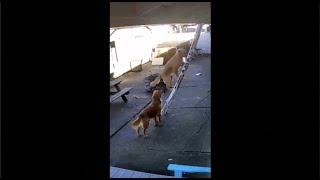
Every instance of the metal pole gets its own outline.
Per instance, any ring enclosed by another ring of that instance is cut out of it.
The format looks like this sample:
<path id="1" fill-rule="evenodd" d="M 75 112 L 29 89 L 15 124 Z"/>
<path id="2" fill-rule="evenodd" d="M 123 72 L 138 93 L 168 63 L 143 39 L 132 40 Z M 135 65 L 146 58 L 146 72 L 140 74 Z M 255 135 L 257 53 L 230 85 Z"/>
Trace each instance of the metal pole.
<path id="1" fill-rule="evenodd" d="M 161 111 L 161 115 L 167 114 L 166 113 L 172 101 L 172 99 L 182 80 L 188 67 L 189 63 L 192 59 L 192 55 L 194 52 L 198 41 L 200 36 L 201 31 L 203 24 L 198 24 L 194 39 L 191 46 L 187 56 L 187 60 L 186 62 L 184 61 L 183 67 L 176 82 L 174 87 L 164 105 Z"/>
<path id="2" fill-rule="evenodd" d="M 190 48 L 190 50 L 188 54 L 187 59 L 189 61 L 191 61 L 192 54 L 195 52 L 196 46 L 199 39 L 203 24 L 199 24 L 197 27 L 196 33 L 195 35 L 195 39 L 194 37 L 193 42 Z"/>

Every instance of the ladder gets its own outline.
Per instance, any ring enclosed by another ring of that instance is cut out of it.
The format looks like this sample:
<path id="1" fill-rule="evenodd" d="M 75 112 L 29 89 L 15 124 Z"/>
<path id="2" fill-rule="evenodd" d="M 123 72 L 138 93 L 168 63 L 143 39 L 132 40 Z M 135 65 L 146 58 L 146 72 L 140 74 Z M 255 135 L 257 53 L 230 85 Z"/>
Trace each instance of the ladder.
<path id="1" fill-rule="evenodd" d="M 161 111 L 161 115 L 167 114 L 166 113 L 171 103 L 174 95 L 177 89 L 179 88 L 180 84 L 181 83 L 187 69 L 188 69 L 189 63 L 194 57 L 195 49 L 200 36 L 201 31 L 203 24 L 198 24 L 197 27 L 194 39 L 193 40 L 193 41 L 187 56 L 186 61 L 183 61 L 183 67 L 171 92 L 163 107 Z"/>

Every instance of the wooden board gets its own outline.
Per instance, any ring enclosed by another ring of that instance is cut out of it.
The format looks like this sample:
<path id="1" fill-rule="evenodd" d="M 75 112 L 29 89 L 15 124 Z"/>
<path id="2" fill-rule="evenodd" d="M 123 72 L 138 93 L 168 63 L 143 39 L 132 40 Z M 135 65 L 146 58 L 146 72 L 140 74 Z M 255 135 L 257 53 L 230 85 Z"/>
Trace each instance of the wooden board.
<path id="1" fill-rule="evenodd" d="M 114 167 L 110 166 L 110 178 L 174 178 L 173 176 L 169 176 L 154 174 L 142 172 L 130 170 Z"/>

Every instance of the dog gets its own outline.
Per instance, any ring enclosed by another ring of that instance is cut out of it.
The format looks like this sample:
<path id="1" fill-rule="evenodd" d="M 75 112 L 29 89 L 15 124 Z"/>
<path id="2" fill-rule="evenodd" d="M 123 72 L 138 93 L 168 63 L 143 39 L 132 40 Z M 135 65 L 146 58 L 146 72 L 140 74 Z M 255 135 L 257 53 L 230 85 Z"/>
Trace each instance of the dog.
<path id="1" fill-rule="evenodd" d="M 161 90 L 155 90 L 154 92 L 153 90 L 152 101 L 140 114 L 138 118 L 131 122 L 131 126 L 134 130 L 135 129 L 137 137 L 141 136 L 139 134 L 140 127 L 141 128 L 142 126 L 144 130 L 143 131 L 144 137 L 147 138 L 148 136 L 146 133 L 146 131 L 149 126 L 149 122 L 151 118 L 153 118 L 155 123 L 155 126 L 162 126 L 161 119 L 161 98 L 163 94 L 163 91 Z"/>
<path id="2" fill-rule="evenodd" d="M 174 74 L 175 74 L 178 79 L 178 71 L 183 62 L 183 56 L 186 52 L 186 51 L 180 48 L 181 49 L 178 49 L 176 53 L 165 65 L 163 70 L 154 81 L 153 80 L 150 84 L 151 87 L 155 87 L 160 81 L 161 77 L 163 80 L 163 81 L 166 85 L 167 90 L 171 91 L 172 90 L 171 86 L 172 87 L 171 81 L 172 79 L 171 75 Z"/>

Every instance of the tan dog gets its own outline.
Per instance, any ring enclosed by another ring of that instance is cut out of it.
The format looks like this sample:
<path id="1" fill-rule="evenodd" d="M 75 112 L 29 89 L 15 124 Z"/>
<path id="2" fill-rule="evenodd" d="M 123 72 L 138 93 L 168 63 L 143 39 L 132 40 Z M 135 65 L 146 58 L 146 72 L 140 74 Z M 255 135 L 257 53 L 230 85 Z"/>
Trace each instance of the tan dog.
<path id="1" fill-rule="evenodd" d="M 178 70 L 182 64 L 183 60 L 183 56 L 186 52 L 186 51 L 182 49 L 178 49 L 176 53 L 165 65 L 163 70 L 157 78 L 153 81 L 150 84 L 151 87 L 155 87 L 160 81 L 161 77 L 166 85 L 166 88 L 170 91 L 172 90 L 172 86 L 171 82 L 172 78 L 171 75 L 174 74 L 178 77 Z"/>
<path id="2" fill-rule="evenodd" d="M 146 131 L 149 126 L 150 117 L 151 118 L 153 118 L 155 123 L 155 126 L 162 126 L 160 117 L 161 109 L 161 97 L 163 93 L 163 91 L 159 90 L 155 90 L 153 93 L 152 97 L 152 101 L 142 112 L 139 116 L 138 118 L 133 121 L 132 121 L 131 125 L 136 131 L 137 136 L 139 137 L 139 131 L 142 126 L 144 129 L 143 134 L 144 132 L 144 137 L 147 138 Z"/>

